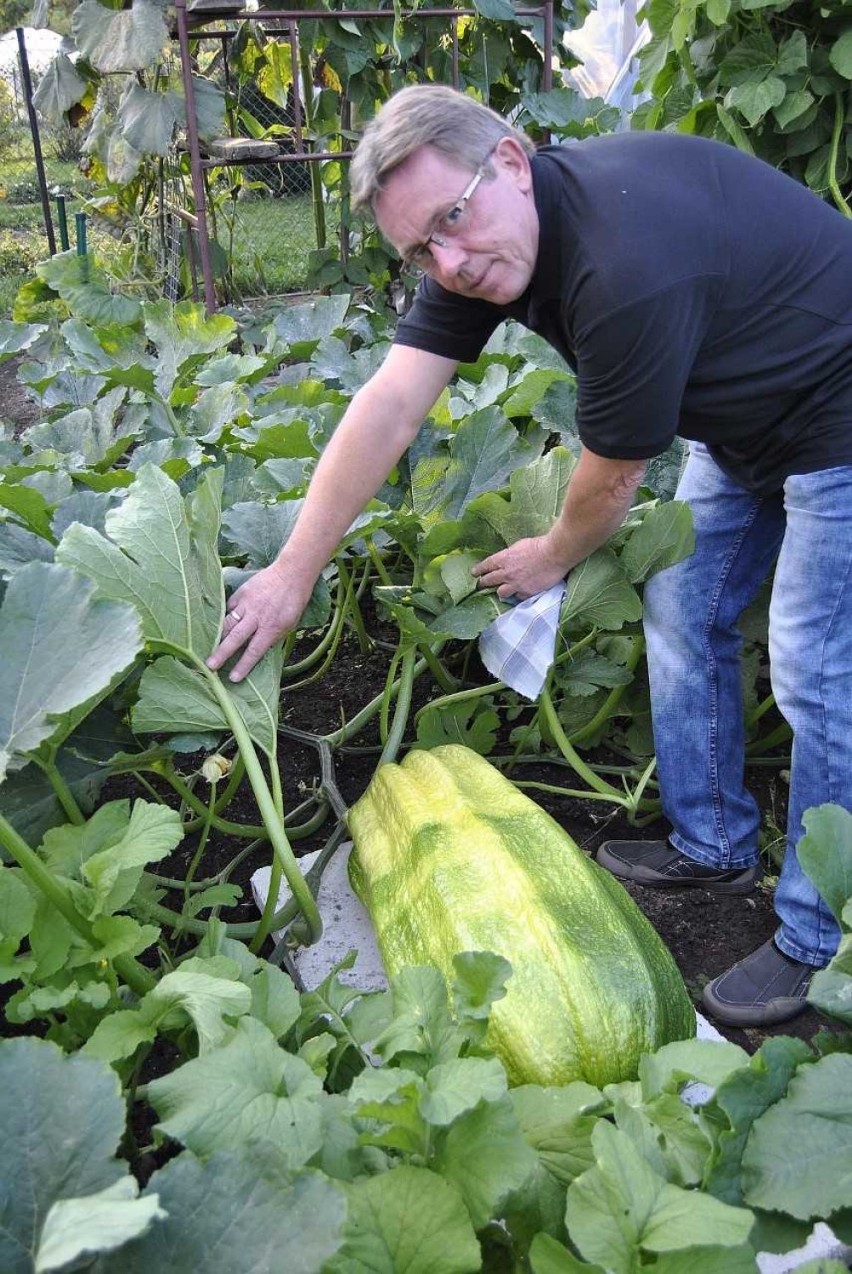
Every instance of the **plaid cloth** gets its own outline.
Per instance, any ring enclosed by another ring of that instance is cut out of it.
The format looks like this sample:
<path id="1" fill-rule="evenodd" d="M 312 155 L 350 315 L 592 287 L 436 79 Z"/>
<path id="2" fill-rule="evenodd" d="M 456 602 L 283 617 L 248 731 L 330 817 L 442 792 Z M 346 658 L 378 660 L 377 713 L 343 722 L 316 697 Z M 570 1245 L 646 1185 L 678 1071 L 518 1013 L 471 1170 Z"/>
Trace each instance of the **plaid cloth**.
<path id="1" fill-rule="evenodd" d="M 561 608 L 567 585 L 562 581 L 547 590 L 519 603 L 492 622 L 481 634 L 479 644 L 480 656 L 487 670 L 524 697 L 534 700 L 540 695 L 553 662 Z"/>

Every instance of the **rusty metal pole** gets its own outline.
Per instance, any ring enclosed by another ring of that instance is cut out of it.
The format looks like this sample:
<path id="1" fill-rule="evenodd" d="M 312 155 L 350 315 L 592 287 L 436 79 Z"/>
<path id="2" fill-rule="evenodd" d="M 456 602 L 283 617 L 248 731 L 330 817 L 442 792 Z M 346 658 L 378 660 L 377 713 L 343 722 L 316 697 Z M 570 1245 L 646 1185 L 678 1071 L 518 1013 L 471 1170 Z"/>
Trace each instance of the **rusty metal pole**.
<path id="1" fill-rule="evenodd" d="M 459 51 L 458 20 L 456 16 L 451 19 L 452 43 L 452 68 L 451 72 L 452 78 L 452 85 L 457 91 L 459 88 L 459 75 L 460 71 L 459 62 Z"/>
<path id="2" fill-rule="evenodd" d="M 33 90 L 25 39 L 24 29 L 19 26 L 16 30 L 23 87 L 30 127 L 45 228 L 51 257 L 56 253 L 56 243 L 42 153 L 38 121 L 33 102 Z"/>
<path id="3" fill-rule="evenodd" d="M 545 0 L 544 11 L 544 55 L 543 90 L 548 93 L 552 87 L 553 36 L 554 29 L 553 0 Z"/>
<path id="4" fill-rule="evenodd" d="M 301 152 L 304 148 L 300 83 L 300 72 L 299 49 L 297 33 L 297 24 L 291 20 L 288 25 L 288 37 L 290 50 L 293 104 L 293 124 L 295 140 L 295 149 Z M 309 91 L 310 86 L 306 86 L 306 91 Z"/>
<path id="5" fill-rule="evenodd" d="M 195 213 L 197 221 L 199 254 L 203 281 L 205 305 L 209 316 L 218 308 L 212 269 L 210 243 L 206 211 L 206 198 L 201 161 L 194 89 L 189 46 L 186 0 L 176 0 L 176 17 L 185 100 L 187 136 L 189 146 L 191 179 L 195 201 Z"/>

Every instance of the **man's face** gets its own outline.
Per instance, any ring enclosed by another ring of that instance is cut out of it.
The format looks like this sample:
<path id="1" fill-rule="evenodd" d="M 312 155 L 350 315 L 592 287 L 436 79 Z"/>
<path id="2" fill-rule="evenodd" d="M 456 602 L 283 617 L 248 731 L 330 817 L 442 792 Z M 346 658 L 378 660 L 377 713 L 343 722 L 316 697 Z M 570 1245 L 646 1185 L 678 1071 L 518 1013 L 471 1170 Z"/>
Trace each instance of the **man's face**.
<path id="1" fill-rule="evenodd" d="M 393 171 L 373 204 L 380 230 L 405 260 L 424 247 L 428 274 L 448 290 L 503 305 L 517 299 L 529 285 L 536 263 L 539 229 L 528 159 L 520 144 L 507 136 L 491 151 L 490 166 L 497 176 L 480 180 L 457 216 L 461 198 L 470 185 L 473 174 L 430 146 L 421 147 Z"/>

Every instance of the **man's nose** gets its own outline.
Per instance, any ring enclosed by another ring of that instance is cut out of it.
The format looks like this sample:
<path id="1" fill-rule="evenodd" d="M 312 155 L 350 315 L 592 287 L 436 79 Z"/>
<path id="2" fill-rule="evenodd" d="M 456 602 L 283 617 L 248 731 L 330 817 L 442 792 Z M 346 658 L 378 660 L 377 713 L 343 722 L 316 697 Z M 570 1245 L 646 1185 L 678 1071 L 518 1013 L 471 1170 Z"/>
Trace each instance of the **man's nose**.
<path id="1" fill-rule="evenodd" d="M 430 243 L 430 251 L 440 273 L 445 275 L 454 277 L 461 271 L 468 260 L 469 255 L 467 251 L 458 240 L 449 239 L 437 244 L 434 240 Z"/>

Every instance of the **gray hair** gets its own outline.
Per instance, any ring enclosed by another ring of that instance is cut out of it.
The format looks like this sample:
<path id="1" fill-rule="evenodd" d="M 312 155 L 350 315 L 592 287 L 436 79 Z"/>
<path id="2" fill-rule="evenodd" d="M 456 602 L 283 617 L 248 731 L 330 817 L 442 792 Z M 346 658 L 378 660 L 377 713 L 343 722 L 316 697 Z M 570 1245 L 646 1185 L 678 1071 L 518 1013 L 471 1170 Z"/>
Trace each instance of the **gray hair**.
<path id="1" fill-rule="evenodd" d="M 470 96 L 449 87 L 427 84 L 406 87 L 392 96 L 369 123 L 358 146 L 350 168 L 351 205 L 356 209 L 370 208 L 389 174 L 422 146 L 428 145 L 474 172 L 504 135 L 515 138 L 529 155 L 536 149 L 531 140 L 499 115 Z"/>

